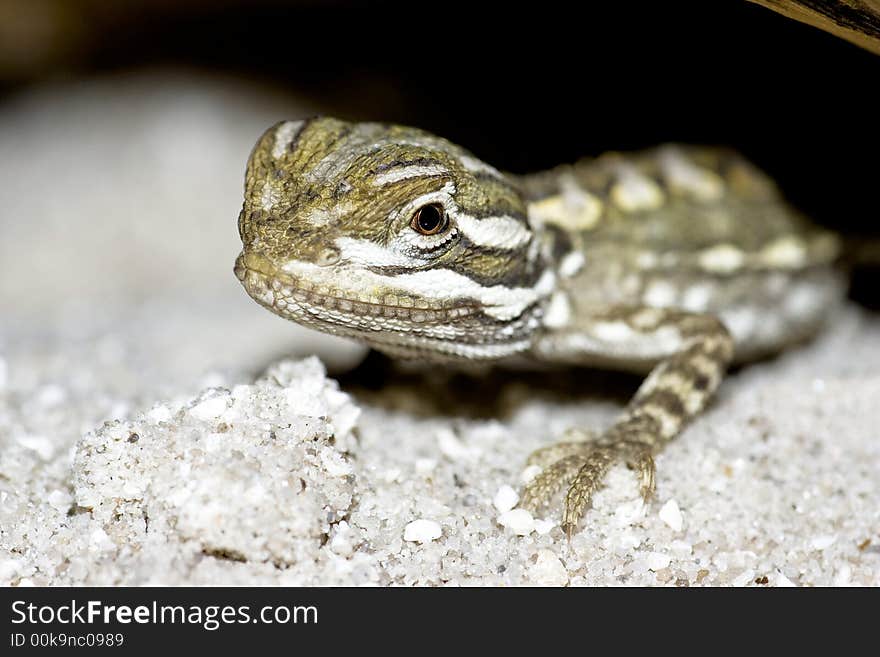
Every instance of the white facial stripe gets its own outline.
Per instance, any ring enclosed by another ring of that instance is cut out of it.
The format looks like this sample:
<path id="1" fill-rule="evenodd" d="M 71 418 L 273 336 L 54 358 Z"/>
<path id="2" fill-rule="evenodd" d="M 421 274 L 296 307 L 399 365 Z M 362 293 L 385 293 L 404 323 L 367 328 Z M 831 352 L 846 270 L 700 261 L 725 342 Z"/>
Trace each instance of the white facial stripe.
<path id="1" fill-rule="evenodd" d="M 373 186 L 383 186 L 403 180 L 417 178 L 437 176 L 450 174 L 449 170 L 440 165 L 425 165 L 421 164 L 402 167 L 382 173 L 376 176 L 373 181 Z"/>
<path id="2" fill-rule="evenodd" d="M 461 296 L 477 299 L 488 314 L 498 319 L 510 319 L 520 314 L 524 308 L 536 300 L 537 296 L 534 290 L 522 288 L 510 288 L 502 286 L 483 287 L 463 275 L 447 270 L 433 269 L 395 277 L 387 283 L 413 294 L 436 299 L 453 298 Z"/>
<path id="3" fill-rule="evenodd" d="M 342 259 L 357 265 L 379 267 L 405 267 L 413 268 L 425 265 L 424 260 L 398 253 L 391 249 L 381 246 L 370 240 L 342 237 L 335 239 L 335 244 L 340 250 Z"/>
<path id="4" fill-rule="evenodd" d="M 278 126 L 275 133 L 275 139 L 272 150 L 272 157 L 275 159 L 282 157 L 289 145 L 303 127 L 304 121 L 287 121 Z"/>
<path id="5" fill-rule="evenodd" d="M 389 221 L 393 221 L 401 215 L 409 217 L 418 208 L 431 203 L 440 203 L 444 206 L 460 232 L 476 245 L 491 248 L 515 250 L 531 241 L 532 233 L 521 221 L 506 215 L 501 215 L 493 217 L 477 218 L 462 212 L 453 199 L 457 189 L 452 181 L 445 183 L 441 189 L 418 197 L 405 205 L 389 217 Z"/>
<path id="6" fill-rule="evenodd" d="M 403 215 L 408 218 L 412 216 L 415 211 L 425 205 L 433 203 L 440 203 L 449 211 L 453 212 L 458 209 L 453 200 L 453 196 L 456 192 L 456 188 L 453 182 L 450 181 L 445 183 L 441 189 L 436 191 L 421 195 L 406 204 L 397 211 L 392 213 L 389 217 L 389 221 L 394 221 L 396 217 Z"/>
<path id="7" fill-rule="evenodd" d="M 476 245 L 485 247 L 511 250 L 519 248 L 529 242 L 532 236 L 531 231 L 521 222 L 509 216 L 503 215 L 478 219 L 463 213 L 453 212 L 453 217 L 463 234 Z"/>
<path id="8" fill-rule="evenodd" d="M 451 298 L 464 298 L 476 300 L 488 316 L 504 321 L 517 317 L 529 306 L 550 293 L 555 283 L 554 274 L 547 270 L 533 288 L 512 288 L 501 285 L 484 287 L 464 275 L 446 269 L 435 269 L 404 274 L 386 276 L 362 269 L 352 269 L 343 276 L 352 289 L 384 291 L 390 289 L 400 293 L 440 301 Z M 314 285 L 329 285 L 337 288 L 341 276 L 338 270 L 332 272 L 311 263 L 291 260 L 282 269 L 295 276 L 300 276 Z"/>

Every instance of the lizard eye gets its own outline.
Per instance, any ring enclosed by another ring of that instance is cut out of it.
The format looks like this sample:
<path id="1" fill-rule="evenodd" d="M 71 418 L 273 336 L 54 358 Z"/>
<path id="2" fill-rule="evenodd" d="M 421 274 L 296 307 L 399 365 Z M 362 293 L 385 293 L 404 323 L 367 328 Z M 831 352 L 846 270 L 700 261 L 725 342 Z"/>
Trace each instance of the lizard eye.
<path id="1" fill-rule="evenodd" d="M 413 230 L 423 235 L 436 235 L 446 228 L 448 221 L 443 206 L 435 203 L 423 206 L 417 210 L 414 214 L 410 224 Z"/>

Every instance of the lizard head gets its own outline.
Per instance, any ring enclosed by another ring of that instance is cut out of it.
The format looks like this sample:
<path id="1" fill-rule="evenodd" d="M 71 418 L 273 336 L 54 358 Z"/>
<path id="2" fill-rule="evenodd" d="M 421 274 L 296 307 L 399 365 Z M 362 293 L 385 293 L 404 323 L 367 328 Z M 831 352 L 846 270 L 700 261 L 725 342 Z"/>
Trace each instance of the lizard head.
<path id="1" fill-rule="evenodd" d="M 353 337 L 394 355 L 468 359 L 495 358 L 527 349 L 554 281 L 541 241 L 527 221 L 525 203 L 514 181 L 450 142 L 413 128 L 371 123 L 349 123 L 329 118 L 281 122 L 265 132 L 254 147 L 247 166 L 244 205 L 238 220 L 243 249 L 234 266 L 236 274 L 251 297 L 278 315 L 328 333 Z"/>

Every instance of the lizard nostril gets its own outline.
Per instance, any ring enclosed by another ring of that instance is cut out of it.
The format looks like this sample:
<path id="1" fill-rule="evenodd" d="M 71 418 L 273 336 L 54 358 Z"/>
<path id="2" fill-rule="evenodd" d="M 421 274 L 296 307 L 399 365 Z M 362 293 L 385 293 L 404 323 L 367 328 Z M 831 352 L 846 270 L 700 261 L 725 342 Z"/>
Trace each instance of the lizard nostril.
<path id="1" fill-rule="evenodd" d="M 321 266 L 329 266 L 337 263 L 340 259 L 340 251 L 333 247 L 326 247 L 317 254 L 316 263 Z"/>
<path id="2" fill-rule="evenodd" d="M 245 278 L 247 270 L 244 264 L 243 254 L 238 256 L 235 263 L 233 271 L 235 275 L 239 280 L 243 282 Z"/>

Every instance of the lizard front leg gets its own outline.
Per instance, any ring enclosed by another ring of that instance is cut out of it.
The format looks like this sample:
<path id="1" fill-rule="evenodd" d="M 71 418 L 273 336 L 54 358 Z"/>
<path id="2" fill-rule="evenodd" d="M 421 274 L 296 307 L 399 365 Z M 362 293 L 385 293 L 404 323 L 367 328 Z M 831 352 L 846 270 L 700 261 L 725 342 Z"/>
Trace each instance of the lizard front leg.
<path id="1" fill-rule="evenodd" d="M 568 483 L 562 527 L 570 537 L 609 468 L 617 461 L 632 464 L 640 473 L 642 494 L 647 499 L 654 491 L 654 455 L 681 431 L 687 421 L 700 413 L 719 384 L 733 356 L 733 339 L 717 317 L 658 308 L 620 307 L 592 316 L 577 327 L 551 331 L 539 338 L 534 348 L 535 355 L 541 359 L 580 365 L 609 364 L 638 369 L 656 363 L 621 416 L 603 433 L 593 440 L 585 440 L 588 434 L 578 429 L 567 431 L 568 442 L 535 452 L 532 461 L 547 461 L 549 456 L 557 457 L 524 488 L 522 505 L 533 510 L 545 503 L 559 490 Z"/>

